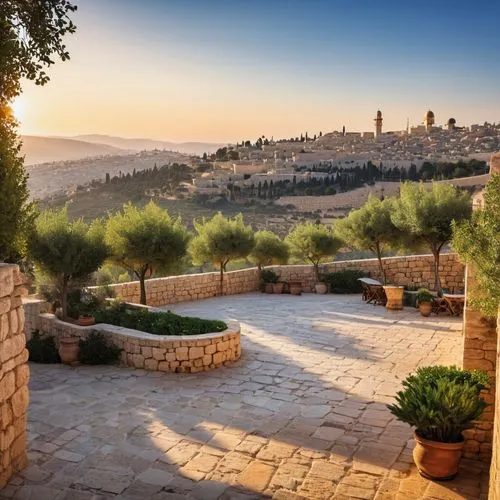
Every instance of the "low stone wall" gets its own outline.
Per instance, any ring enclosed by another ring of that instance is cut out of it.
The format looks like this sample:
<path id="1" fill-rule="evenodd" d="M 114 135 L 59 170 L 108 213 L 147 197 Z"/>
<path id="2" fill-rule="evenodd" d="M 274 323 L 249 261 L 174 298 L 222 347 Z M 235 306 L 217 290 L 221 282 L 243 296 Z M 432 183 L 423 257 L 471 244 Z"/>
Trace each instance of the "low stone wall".
<path id="1" fill-rule="evenodd" d="M 500 500 L 500 404 L 497 403 L 494 410 L 493 444 L 492 449 L 493 450 L 490 471 L 489 496 L 487 497 L 491 500 Z M 500 403 L 500 336 L 499 334 L 497 339 L 496 362 L 496 373 L 495 377 L 496 381 L 496 401 Z M 500 310 L 499 308 L 497 319 L 497 333 L 500 332 Z M 499 156 L 499 164 L 500 162 L 500 154 Z"/>
<path id="2" fill-rule="evenodd" d="M 40 315 L 39 325 L 41 331 L 56 338 L 56 344 L 61 337 L 85 338 L 93 331 L 105 333 L 112 343 L 122 349 L 121 358 L 122 363 L 126 366 L 164 372 L 182 372 L 193 373 L 210 370 L 221 366 L 230 361 L 236 361 L 241 356 L 240 327 L 237 322 L 230 322 L 227 329 L 222 332 L 199 335 L 179 336 L 160 336 L 112 325 L 100 324 L 86 327 L 75 325 L 61 321 L 52 314 L 45 313 Z"/>
<path id="3" fill-rule="evenodd" d="M 387 276 L 387 282 L 393 284 L 415 286 L 426 285 L 432 289 L 434 284 L 433 259 L 433 255 L 416 255 L 414 256 L 403 256 L 384 258 L 383 261 Z M 457 254 L 442 254 L 440 260 L 440 274 L 442 286 L 451 290 L 464 289 L 464 266 L 458 259 Z M 320 274 L 348 270 L 360 270 L 368 272 L 372 278 L 382 280 L 378 259 L 364 259 L 360 260 L 337 261 L 320 266 Z M 303 290 L 310 293 L 313 289 L 316 282 L 312 266 L 302 265 L 290 266 L 274 266 L 273 269 L 280 274 L 280 278 L 284 281 L 297 280 L 302 282 Z"/>
<path id="4" fill-rule="evenodd" d="M 204 273 L 152 279 L 146 281 L 147 305 L 158 306 L 213 297 L 220 294 L 219 273 Z M 432 268 L 433 259 L 432 255 L 418 255 L 384 258 L 388 281 L 395 284 L 419 286 L 425 284 L 432 288 L 434 280 Z M 256 268 L 225 273 L 224 281 L 224 295 L 231 295 L 257 291 L 259 287 L 259 272 Z M 442 254 L 440 264 L 442 286 L 453 290 L 464 289 L 464 266 L 459 261 L 456 254 Z M 288 265 L 286 266 L 271 266 L 285 281 L 296 280 L 301 281 L 305 292 L 313 291 L 315 280 L 312 265 Z M 352 269 L 366 270 L 373 278 L 382 279 L 377 259 L 364 259 L 361 260 L 337 261 L 320 266 L 322 273 Z M 116 296 L 128 302 L 138 303 L 140 294 L 139 281 L 120 284 L 114 284 L 110 286 Z"/>
<path id="5" fill-rule="evenodd" d="M 23 302 L 25 321 L 25 331 L 26 341 L 30 340 L 33 331 L 39 329 L 40 329 L 40 321 L 39 317 L 41 313 L 46 313 L 49 309 L 49 304 L 45 300 L 41 299 L 34 298 L 33 296 L 23 297 Z"/>
<path id="6" fill-rule="evenodd" d="M 27 465 L 26 442 L 26 413 L 29 399 L 27 386 L 29 375 L 29 369 L 27 365 L 28 353 L 25 347 L 24 322 L 24 315 L 21 297 L 24 291 L 22 276 L 17 266 L 0 263 L 0 488 L 4 487 L 11 476 Z"/>

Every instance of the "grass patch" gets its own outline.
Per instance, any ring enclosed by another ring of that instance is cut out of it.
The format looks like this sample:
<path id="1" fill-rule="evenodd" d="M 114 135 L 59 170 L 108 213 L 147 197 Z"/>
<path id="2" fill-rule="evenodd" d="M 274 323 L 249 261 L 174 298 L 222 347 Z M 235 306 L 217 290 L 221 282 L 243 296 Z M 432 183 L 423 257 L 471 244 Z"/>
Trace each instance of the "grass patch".
<path id="1" fill-rule="evenodd" d="M 181 316 L 175 314 L 169 311 L 165 312 L 152 313 L 146 310 L 127 310 L 123 307 L 95 311 L 94 315 L 97 323 L 105 323 L 113 325 L 137 330 L 156 335 L 198 335 L 223 331 L 227 328 L 227 324 L 223 321 Z"/>

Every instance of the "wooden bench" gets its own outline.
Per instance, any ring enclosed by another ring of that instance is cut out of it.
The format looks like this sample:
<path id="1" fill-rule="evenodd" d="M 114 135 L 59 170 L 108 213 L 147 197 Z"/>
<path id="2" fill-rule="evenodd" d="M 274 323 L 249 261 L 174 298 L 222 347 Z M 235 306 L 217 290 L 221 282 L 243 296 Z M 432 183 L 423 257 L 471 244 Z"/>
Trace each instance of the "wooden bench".
<path id="1" fill-rule="evenodd" d="M 358 278 L 363 288 L 362 300 L 366 301 L 368 303 L 373 303 L 373 305 L 384 305 L 387 303 L 387 299 L 382 283 L 378 281 L 371 278 Z"/>

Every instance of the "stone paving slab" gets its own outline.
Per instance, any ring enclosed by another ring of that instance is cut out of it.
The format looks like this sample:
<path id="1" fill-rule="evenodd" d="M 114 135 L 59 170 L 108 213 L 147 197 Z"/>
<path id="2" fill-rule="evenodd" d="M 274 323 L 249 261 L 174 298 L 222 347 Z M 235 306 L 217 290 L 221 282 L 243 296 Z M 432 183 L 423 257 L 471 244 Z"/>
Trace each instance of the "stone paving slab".
<path id="1" fill-rule="evenodd" d="M 241 321 L 243 358 L 229 366 L 200 374 L 157 373 L 120 367 L 69 367 L 57 365 L 31 365 L 29 422 L 30 466 L 0 491 L 0 498 L 70 500 L 125 499 L 249 499 L 272 498 L 280 500 L 317 499 L 486 499 L 487 475 L 482 464 L 464 461 L 457 480 L 437 484 L 419 477 L 411 463 L 412 435 L 409 427 L 393 419 L 386 406 L 404 378 L 418 366 L 429 364 L 461 364 L 461 320 L 443 316 L 423 318 L 414 309 L 394 312 L 362 303 L 359 296 L 246 294 L 182 304 L 168 308 L 182 314 Z"/>

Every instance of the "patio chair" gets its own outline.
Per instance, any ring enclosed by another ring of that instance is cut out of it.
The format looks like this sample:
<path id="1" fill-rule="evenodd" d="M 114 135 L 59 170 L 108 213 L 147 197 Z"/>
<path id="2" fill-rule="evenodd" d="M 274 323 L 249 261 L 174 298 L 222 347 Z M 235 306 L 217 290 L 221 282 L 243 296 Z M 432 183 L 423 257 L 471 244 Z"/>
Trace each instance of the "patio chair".
<path id="1" fill-rule="evenodd" d="M 371 278 L 358 278 L 363 288 L 362 299 L 368 303 L 373 303 L 373 305 L 384 305 L 387 303 L 387 299 L 382 283 L 378 281 Z"/>

